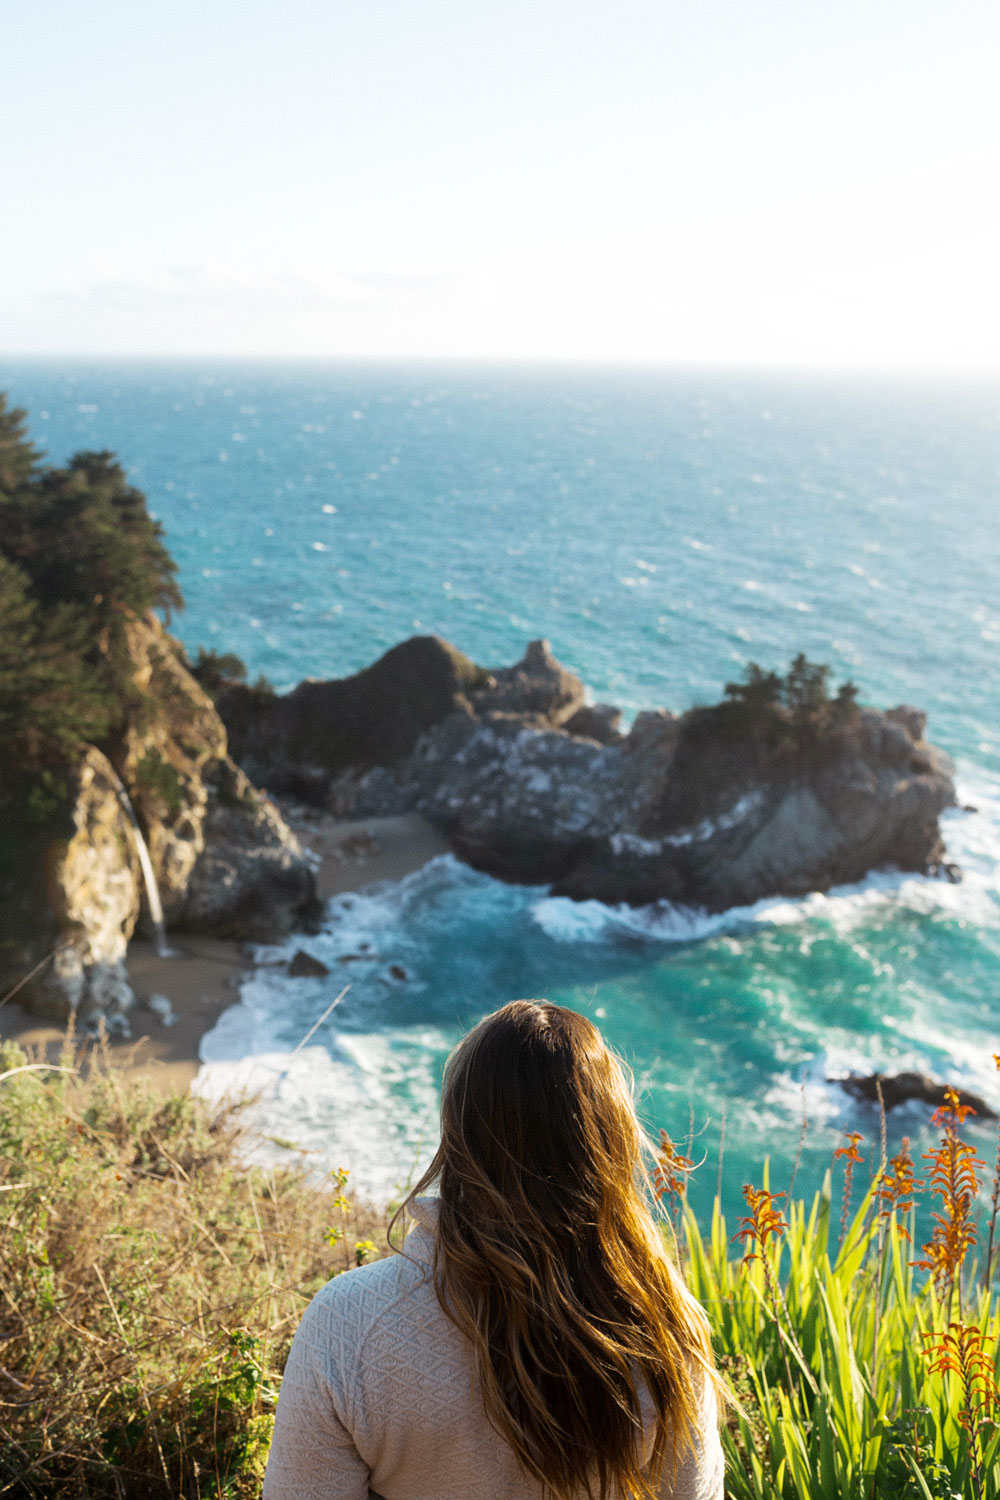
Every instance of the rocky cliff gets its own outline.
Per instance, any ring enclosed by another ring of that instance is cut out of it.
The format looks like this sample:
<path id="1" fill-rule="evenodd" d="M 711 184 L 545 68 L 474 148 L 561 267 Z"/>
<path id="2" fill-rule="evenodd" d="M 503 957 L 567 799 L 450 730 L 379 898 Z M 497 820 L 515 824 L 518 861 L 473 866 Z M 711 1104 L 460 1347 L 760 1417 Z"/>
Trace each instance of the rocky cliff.
<path id="1" fill-rule="evenodd" d="M 38 1011 L 56 1016 L 105 1014 L 113 1022 L 132 1002 L 123 962 L 127 941 L 150 911 L 128 802 L 148 848 L 167 926 L 262 942 L 282 937 L 315 906 L 314 878 L 297 842 L 272 802 L 258 792 L 228 754 L 226 730 L 213 704 L 186 668 L 181 649 L 153 615 L 127 623 L 135 702 L 124 731 L 101 749 L 91 746 L 63 774 L 23 780 L 9 774 L 0 790 L 0 991 L 41 962 L 43 967 L 21 996 Z"/>
<path id="2" fill-rule="evenodd" d="M 248 710 L 252 689 L 234 690 L 219 702 L 247 765 L 274 785 L 292 786 L 345 818 L 418 811 L 446 832 L 456 853 L 477 867 L 507 880 L 546 884 L 573 898 L 642 904 L 663 899 L 718 910 L 777 894 L 796 895 L 859 879 L 875 868 L 933 871 L 945 860 L 938 817 L 955 799 L 949 758 L 924 740 L 925 715 L 905 706 L 886 712 L 823 700 L 806 713 L 733 700 L 678 716 L 666 711 L 641 713 L 626 736 L 613 705 L 587 705 L 583 683 L 554 659 L 546 641 L 533 642 L 515 667 L 483 671 L 436 637 L 408 641 L 352 680 L 307 684 L 270 704 L 267 717 L 256 724 Z"/>

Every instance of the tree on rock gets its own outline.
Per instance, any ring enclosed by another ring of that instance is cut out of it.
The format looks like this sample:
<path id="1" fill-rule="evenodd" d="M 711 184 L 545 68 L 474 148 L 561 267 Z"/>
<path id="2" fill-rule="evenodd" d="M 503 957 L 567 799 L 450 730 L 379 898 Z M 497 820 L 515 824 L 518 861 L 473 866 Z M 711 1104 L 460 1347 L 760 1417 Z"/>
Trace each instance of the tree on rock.
<path id="1" fill-rule="evenodd" d="M 45 765 L 89 742 L 98 742 L 126 722 L 142 703 L 129 656 L 127 623 L 155 608 L 168 613 L 183 603 L 160 524 L 149 513 L 144 499 L 109 452 L 79 453 L 64 467 L 43 467 L 26 435 L 23 411 L 10 408 L 0 395 L 0 756 L 8 766 L 20 760 Z"/>

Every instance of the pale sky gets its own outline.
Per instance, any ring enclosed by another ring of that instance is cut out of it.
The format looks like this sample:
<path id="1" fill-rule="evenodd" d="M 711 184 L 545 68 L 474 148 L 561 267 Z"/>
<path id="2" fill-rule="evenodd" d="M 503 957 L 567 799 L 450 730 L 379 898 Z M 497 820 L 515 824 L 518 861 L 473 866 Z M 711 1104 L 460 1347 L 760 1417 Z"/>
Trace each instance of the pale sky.
<path id="1" fill-rule="evenodd" d="M 432 0 L 0 0 L 0 202 L 0 353 L 513 357 L 1000 369 L 1000 6 L 988 0 Z"/>

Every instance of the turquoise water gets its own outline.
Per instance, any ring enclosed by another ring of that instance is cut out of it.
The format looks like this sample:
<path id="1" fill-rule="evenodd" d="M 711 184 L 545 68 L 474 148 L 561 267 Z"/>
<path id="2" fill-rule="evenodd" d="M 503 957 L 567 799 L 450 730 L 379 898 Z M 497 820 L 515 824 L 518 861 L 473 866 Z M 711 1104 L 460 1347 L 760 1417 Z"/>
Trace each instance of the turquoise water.
<path id="1" fill-rule="evenodd" d="M 912 701 L 930 712 L 930 735 L 957 758 L 961 797 L 979 811 L 948 815 L 948 847 L 968 871 L 963 886 L 880 875 L 858 889 L 706 919 L 678 912 L 619 913 L 500 885 L 444 859 L 399 886 L 336 901 L 314 951 L 333 960 L 367 941 L 377 958 L 350 966 L 351 992 L 290 1066 L 288 1054 L 335 996 L 339 982 L 288 981 L 266 966 L 205 1044 L 204 1088 L 246 1077 L 268 1086 L 261 1107 L 269 1129 L 345 1164 L 377 1191 L 390 1191 L 432 1147 L 437 1079 L 446 1050 L 476 1016 L 518 994 L 545 995 L 591 1013 L 635 1068 L 645 1115 L 707 1157 L 695 1193 L 703 1202 L 714 1189 L 725 1106 L 724 1193 L 730 1204 L 769 1152 L 774 1178 L 788 1177 L 805 1114 L 809 1123 L 798 1186 L 815 1184 L 842 1129 L 874 1125 L 824 1080 L 852 1068 L 920 1066 L 1000 1097 L 990 1052 L 1000 1049 L 1000 728 L 996 692 L 1000 384 L 711 372 L 359 366 L 72 365 L 0 363 L 0 386 L 29 409 L 36 440 L 58 461 L 80 446 L 114 448 L 165 524 L 189 607 L 173 624 L 186 643 L 235 650 L 279 685 L 356 669 L 413 631 L 439 631 L 486 665 L 510 662 L 540 634 L 604 698 L 633 710 L 712 700 L 749 657 L 779 667 L 800 649 L 856 679 L 867 702 Z M 893 1119 L 891 1136 L 920 1127 L 917 1110 Z M 412 979 L 395 983 L 389 964 L 402 962 Z"/>

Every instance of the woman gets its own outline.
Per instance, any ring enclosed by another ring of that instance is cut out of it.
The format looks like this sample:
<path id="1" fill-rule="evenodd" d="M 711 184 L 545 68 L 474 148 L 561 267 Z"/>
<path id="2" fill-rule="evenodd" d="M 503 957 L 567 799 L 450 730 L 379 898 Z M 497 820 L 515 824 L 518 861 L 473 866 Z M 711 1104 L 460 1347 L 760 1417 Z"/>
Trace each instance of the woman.
<path id="1" fill-rule="evenodd" d="M 717 1427 L 716 1388 L 707 1321 L 669 1260 L 642 1190 L 641 1132 L 621 1066 L 587 1018 L 560 1006 L 518 1000 L 484 1019 L 458 1045 L 445 1071 L 441 1147 L 402 1210 L 417 1220 L 400 1253 L 334 1278 L 312 1301 L 293 1342 L 279 1401 L 263 1500 L 526 1500 L 619 1499 L 722 1500 L 723 1466 Z M 419 1196 L 436 1182 L 437 1198 Z"/>

